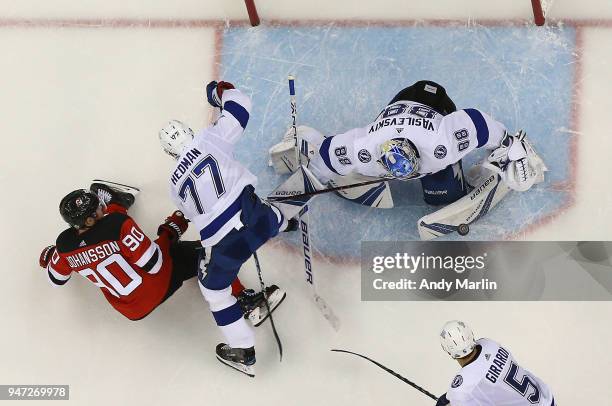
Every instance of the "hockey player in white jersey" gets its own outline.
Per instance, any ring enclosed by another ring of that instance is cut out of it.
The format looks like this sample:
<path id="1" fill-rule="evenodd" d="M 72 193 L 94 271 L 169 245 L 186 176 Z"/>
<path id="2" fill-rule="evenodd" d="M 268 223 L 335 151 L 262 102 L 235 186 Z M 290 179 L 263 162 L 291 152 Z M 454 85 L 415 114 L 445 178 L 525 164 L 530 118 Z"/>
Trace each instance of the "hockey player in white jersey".
<path id="1" fill-rule="evenodd" d="M 262 202 L 254 192 L 257 178 L 233 156 L 234 145 L 242 136 L 249 119 L 252 100 L 229 83 L 212 81 L 207 85 L 207 99 L 212 106 L 221 109 L 221 114 L 215 123 L 196 134 L 181 122 L 173 120 L 159 133 L 160 142 L 165 152 L 178 160 L 170 178 L 170 194 L 175 203 L 199 231 L 201 243 L 204 247 L 211 247 L 210 260 L 205 270 L 198 274 L 200 288 L 227 342 L 218 345 L 216 349 L 217 358 L 222 362 L 250 376 L 254 376 L 255 350 L 255 339 L 253 330 L 244 319 L 240 303 L 231 294 L 231 283 L 236 277 L 241 267 L 259 247 L 279 232 L 294 228 L 294 223 L 287 221 L 278 209 Z M 273 284 L 266 291 L 272 311 L 284 298 L 286 294 Z M 261 306 L 260 323 L 265 316 L 265 307 Z"/>
<path id="2" fill-rule="evenodd" d="M 463 175 L 461 159 L 475 149 L 484 148 L 493 151 L 488 160 L 489 168 L 498 173 L 510 188 L 522 191 L 529 189 L 537 179 L 537 164 L 529 158 L 530 147 L 522 131 L 515 135 L 509 134 L 504 125 L 480 110 L 469 108 L 458 111 L 442 86 L 432 81 L 419 81 L 396 95 L 371 124 L 336 135 L 325 136 L 316 130 L 308 127 L 300 127 L 298 131 L 300 138 L 311 144 L 309 168 L 324 184 L 331 180 L 353 175 L 361 175 L 371 178 L 407 180 L 420 178 L 426 203 L 434 205 L 445 205 L 456 201 L 467 194 L 468 188 Z M 281 167 L 282 161 L 273 154 L 272 163 L 278 171 Z M 276 151 L 283 150 L 282 145 L 290 146 L 290 139 L 270 149 Z M 294 154 L 289 153 L 281 158 L 290 160 Z"/>
<path id="3" fill-rule="evenodd" d="M 520 367 L 509 351 L 497 343 L 489 339 L 483 338 L 475 341 L 473 331 L 463 322 L 454 320 L 445 324 L 440 334 L 442 348 L 461 365 L 461 369 L 453 379 L 448 392 L 438 399 L 436 406 L 555 406 L 553 396 L 548 386 L 541 380 L 528 371 Z"/>

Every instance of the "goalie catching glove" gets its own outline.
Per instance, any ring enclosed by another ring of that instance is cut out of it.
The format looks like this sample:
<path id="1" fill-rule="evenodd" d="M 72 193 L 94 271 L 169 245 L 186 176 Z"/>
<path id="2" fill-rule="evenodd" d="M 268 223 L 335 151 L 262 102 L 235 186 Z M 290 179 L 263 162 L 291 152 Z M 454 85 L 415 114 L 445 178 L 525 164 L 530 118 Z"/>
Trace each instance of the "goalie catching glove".
<path id="1" fill-rule="evenodd" d="M 165 220 L 165 222 L 159 226 L 157 231 L 157 235 L 160 236 L 165 232 L 171 242 L 177 242 L 180 238 L 188 228 L 188 220 L 186 219 L 181 211 L 177 210 Z"/>
<path id="2" fill-rule="evenodd" d="M 526 134 L 522 129 L 515 135 L 511 135 L 507 133 L 502 141 L 500 146 L 491 153 L 482 166 L 491 170 L 499 174 L 506 185 L 510 188 L 517 191 L 525 191 L 532 187 L 535 183 L 541 183 L 544 179 L 544 173 L 547 169 L 542 160 L 535 151 L 527 139 Z"/>

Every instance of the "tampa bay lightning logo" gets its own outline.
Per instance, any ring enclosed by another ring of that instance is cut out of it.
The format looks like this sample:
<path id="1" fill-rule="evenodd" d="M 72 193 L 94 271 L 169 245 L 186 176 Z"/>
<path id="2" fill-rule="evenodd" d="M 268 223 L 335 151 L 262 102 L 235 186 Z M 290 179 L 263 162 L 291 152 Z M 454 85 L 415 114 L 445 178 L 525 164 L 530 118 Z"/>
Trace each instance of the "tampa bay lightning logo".
<path id="1" fill-rule="evenodd" d="M 452 388 L 456 388 L 460 386 L 463 382 L 463 379 L 461 375 L 457 375 L 453 380 L 451 386 Z"/>
<path id="2" fill-rule="evenodd" d="M 358 153 L 358 159 L 363 163 L 367 163 L 371 161 L 371 154 L 365 149 L 361 149 Z"/>
<path id="3" fill-rule="evenodd" d="M 441 145 L 439 145 L 435 148 L 434 152 L 434 156 L 439 159 L 443 159 L 447 154 L 447 150 L 445 146 Z"/>

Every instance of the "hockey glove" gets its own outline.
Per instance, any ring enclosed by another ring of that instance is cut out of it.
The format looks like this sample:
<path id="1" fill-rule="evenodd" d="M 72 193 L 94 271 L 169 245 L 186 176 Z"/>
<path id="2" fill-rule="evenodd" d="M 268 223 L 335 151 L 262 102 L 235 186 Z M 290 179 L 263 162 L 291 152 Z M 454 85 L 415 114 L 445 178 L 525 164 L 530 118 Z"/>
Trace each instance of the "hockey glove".
<path id="1" fill-rule="evenodd" d="M 537 154 L 527 139 L 524 131 L 521 130 L 515 135 L 506 134 L 500 146 L 492 152 L 483 165 L 483 167 L 487 168 L 499 174 L 508 187 L 521 192 L 527 190 L 536 183 L 541 183 L 544 179 L 544 172 L 548 170 L 541 159 Z"/>
<path id="2" fill-rule="evenodd" d="M 165 232 L 171 243 L 178 241 L 183 234 L 188 228 L 188 220 L 184 216 L 182 212 L 177 210 L 171 215 L 167 218 L 163 224 L 158 227 L 157 235 L 160 236 Z"/>
<path id="3" fill-rule="evenodd" d="M 445 406 L 450 404 L 450 402 L 446 397 L 446 393 L 439 397 L 437 401 L 436 406 Z"/>
<path id="4" fill-rule="evenodd" d="M 222 95 L 224 91 L 230 89 L 235 89 L 234 85 L 228 82 L 220 81 L 222 82 L 211 81 L 206 87 L 206 91 L 209 104 L 214 107 L 222 108 Z"/>
<path id="5" fill-rule="evenodd" d="M 43 250 L 40 255 L 39 260 L 39 264 L 41 268 L 47 268 L 48 265 L 53 255 L 56 250 L 56 248 L 54 245 L 50 245 L 43 249 Z"/>

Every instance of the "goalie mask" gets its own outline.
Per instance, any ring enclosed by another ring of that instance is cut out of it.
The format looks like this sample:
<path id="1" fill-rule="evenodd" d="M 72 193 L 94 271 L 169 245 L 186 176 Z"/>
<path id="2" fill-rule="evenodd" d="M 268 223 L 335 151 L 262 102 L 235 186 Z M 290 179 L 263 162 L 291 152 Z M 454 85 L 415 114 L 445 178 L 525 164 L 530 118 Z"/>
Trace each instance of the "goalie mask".
<path id="1" fill-rule="evenodd" d="M 419 159 L 418 154 L 413 145 L 407 139 L 400 138 L 387 141 L 380 146 L 380 151 L 381 155 L 378 161 L 392 177 L 399 179 L 413 177 L 418 173 L 419 165 Z"/>
<path id="2" fill-rule="evenodd" d="M 164 151 L 175 159 L 178 159 L 187 145 L 191 142 L 194 136 L 193 130 L 180 121 L 176 120 L 171 120 L 163 129 L 159 131 L 159 141 Z"/>

